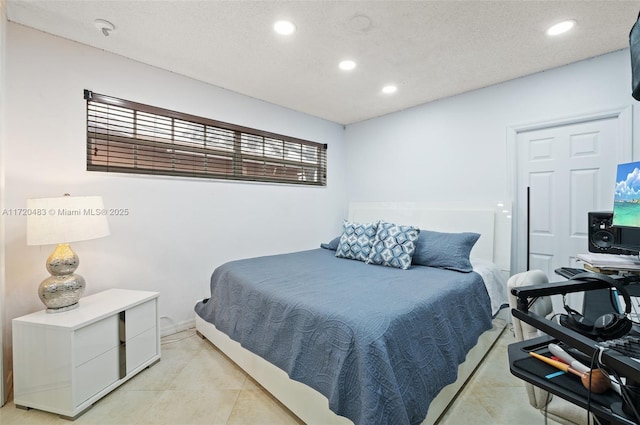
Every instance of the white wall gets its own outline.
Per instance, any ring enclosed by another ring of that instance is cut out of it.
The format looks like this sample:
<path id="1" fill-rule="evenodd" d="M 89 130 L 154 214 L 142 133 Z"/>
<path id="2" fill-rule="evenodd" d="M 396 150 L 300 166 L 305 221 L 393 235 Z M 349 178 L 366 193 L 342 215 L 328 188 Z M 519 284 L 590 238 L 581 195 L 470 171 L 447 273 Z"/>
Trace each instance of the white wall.
<path id="1" fill-rule="evenodd" d="M 227 260 L 314 248 L 336 236 L 347 213 L 343 135 L 342 126 L 241 95 L 12 23 L 8 23 L 6 50 L 6 199 L 6 208 L 24 208 L 26 198 L 59 196 L 67 192 L 73 195 L 102 195 L 107 208 L 127 208 L 131 213 L 125 217 L 108 217 L 112 235 L 105 238 L 71 244 L 81 260 L 77 273 L 86 278 L 88 294 L 115 287 L 159 291 L 161 323 L 164 334 L 193 322 L 195 300 L 209 295 L 209 278 L 214 268 Z M 86 171 L 86 103 L 83 98 L 83 89 L 178 111 L 328 144 L 328 186 L 321 188 L 100 173 Z M 43 264 L 54 246 L 26 247 L 25 216 L 6 217 L 6 317 L 10 319 L 43 308 L 36 292 L 38 284 L 48 275 Z"/>
<path id="2" fill-rule="evenodd" d="M 350 199 L 356 201 L 425 201 L 434 200 L 441 201 L 467 199 L 476 200 L 506 200 L 512 198 L 509 167 L 513 165 L 512 159 L 508 158 L 507 127 L 593 113 L 636 103 L 631 96 L 631 72 L 629 50 L 620 51 L 482 89 L 416 107 L 375 119 L 348 126 L 345 137 L 349 167 L 347 171 Z M 634 111 L 634 121 L 638 122 L 638 111 Z M 640 130 L 634 125 L 634 135 Z M 640 139 L 634 137 L 636 147 Z"/>

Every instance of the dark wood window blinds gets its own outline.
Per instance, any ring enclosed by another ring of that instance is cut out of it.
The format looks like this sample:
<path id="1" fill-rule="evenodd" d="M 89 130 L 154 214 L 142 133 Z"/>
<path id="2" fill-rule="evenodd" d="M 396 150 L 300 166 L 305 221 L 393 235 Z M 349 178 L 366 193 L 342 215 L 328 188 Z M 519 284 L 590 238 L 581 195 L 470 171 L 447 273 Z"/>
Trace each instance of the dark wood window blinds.
<path id="1" fill-rule="evenodd" d="M 327 145 L 168 110 L 95 93 L 85 89 L 84 95 L 87 105 L 87 171 L 97 171 L 176 176 L 326 186 L 326 157 Z"/>

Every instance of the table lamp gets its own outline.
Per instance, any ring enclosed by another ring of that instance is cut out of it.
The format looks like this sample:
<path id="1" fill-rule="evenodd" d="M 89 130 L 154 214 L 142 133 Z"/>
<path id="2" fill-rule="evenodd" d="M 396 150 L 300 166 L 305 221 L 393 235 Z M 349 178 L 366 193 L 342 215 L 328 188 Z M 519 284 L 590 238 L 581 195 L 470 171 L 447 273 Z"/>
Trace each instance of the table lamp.
<path id="1" fill-rule="evenodd" d="M 98 196 L 74 197 L 65 194 L 65 196 L 53 198 L 27 199 L 27 245 L 41 245 L 58 244 L 47 260 L 46 267 L 51 276 L 42 281 L 38 289 L 38 295 L 47 308 L 47 313 L 58 313 L 76 308 L 85 288 L 85 281 L 83 277 L 74 273 L 79 264 L 79 259 L 68 243 L 99 238 L 109 235 L 109 229 L 102 198 Z"/>

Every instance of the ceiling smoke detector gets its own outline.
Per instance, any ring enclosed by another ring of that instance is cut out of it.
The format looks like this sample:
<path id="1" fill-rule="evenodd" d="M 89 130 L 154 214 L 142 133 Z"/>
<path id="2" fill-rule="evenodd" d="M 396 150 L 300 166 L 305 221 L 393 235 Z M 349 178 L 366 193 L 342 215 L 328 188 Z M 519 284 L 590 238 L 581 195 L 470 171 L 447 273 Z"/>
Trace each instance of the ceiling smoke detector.
<path id="1" fill-rule="evenodd" d="M 109 36 L 111 32 L 115 30 L 115 25 L 110 22 L 106 20 L 100 19 L 96 19 L 94 22 L 95 27 L 100 30 L 104 36 Z"/>

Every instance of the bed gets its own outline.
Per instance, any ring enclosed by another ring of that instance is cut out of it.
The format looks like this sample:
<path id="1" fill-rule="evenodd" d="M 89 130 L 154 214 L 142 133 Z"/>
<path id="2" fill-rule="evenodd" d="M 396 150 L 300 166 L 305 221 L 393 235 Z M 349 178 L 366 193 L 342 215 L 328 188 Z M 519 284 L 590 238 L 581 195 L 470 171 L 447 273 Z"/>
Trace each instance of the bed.
<path id="1" fill-rule="evenodd" d="M 445 268 L 413 264 L 407 270 L 336 257 L 335 244 L 300 252 L 233 261 L 216 268 L 211 278 L 211 296 L 195 305 L 197 330 L 247 372 L 302 420 L 310 424 L 414 424 L 435 422 L 502 331 L 506 322 L 500 313 L 506 301 L 505 266 L 505 247 L 495 243 L 504 239 L 508 221 L 495 207 L 449 209 L 418 204 L 358 203 L 350 205 L 349 221 L 355 223 L 383 220 L 396 223 L 410 223 L 420 228 L 442 232 L 471 231 L 482 235 L 473 246 L 472 259 L 473 272 L 462 272 Z"/>

